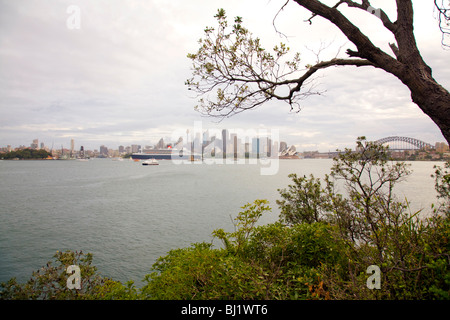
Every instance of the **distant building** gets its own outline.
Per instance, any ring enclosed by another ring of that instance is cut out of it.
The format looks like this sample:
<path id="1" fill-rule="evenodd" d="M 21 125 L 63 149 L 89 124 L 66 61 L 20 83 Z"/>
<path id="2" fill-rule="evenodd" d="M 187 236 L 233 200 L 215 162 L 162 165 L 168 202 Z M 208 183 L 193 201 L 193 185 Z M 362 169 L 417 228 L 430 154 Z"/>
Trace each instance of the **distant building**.
<path id="1" fill-rule="evenodd" d="M 250 152 L 250 143 L 246 142 L 244 145 L 244 153 L 248 155 Z"/>
<path id="2" fill-rule="evenodd" d="M 38 139 L 34 139 L 33 142 L 30 147 L 32 148 L 30 149 L 38 149 L 39 145 L 39 141 Z"/>
<path id="3" fill-rule="evenodd" d="M 260 152 L 260 138 L 252 138 L 252 149 L 251 153 L 253 157 L 255 157 L 259 158 Z"/>
<path id="4" fill-rule="evenodd" d="M 106 146 L 102 145 L 100 147 L 100 155 L 105 156 L 109 155 L 108 154 L 108 148 Z"/>
<path id="5" fill-rule="evenodd" d="M 295 147 L 296 146 L 292 145 L 291 146 L 280 153 L 281 156 L 295 156 L 297 152 Z"/>
<path id="6" fill-rule="evenodd" d="M 223 149 L 222 147 L 223 154 L 223 158 L 226 158 L 227 148 L 227 144 L 229 139 L 228 136 L 228 130 L 224 129 L 222 131 L 222 141 Z"/>
<path id="7" fill-rule="evenodd" d="M 205 145 L 209 144 L 210 140 L 209 134 L 209 130 L 206 130 L 203 134 L 203 145 Z"/>
<path id="8" fill-rule="evenodd" d="M 174 146 L 179 147 L 177 148 L 182 148 L 183 144 L 183 137 L 180 136 L 176 142 L 175 142 Z"/>
<path id="9" fill-rule="evenodd" d="M 272 152 L 272 140 L 268 137 L 262 137 L 260 141 L 260 153 L 264 156 L 265 156 L 269 157 L 273 155 Z"/>
<path id="10" fill-rule="evenodd" d="M 132 153 L 136 153 L 140 152 L 141 148 L 141 146 L 139 145 L 131 145 L 131 151 Z"/>
<path id="11" fill-rule="evenodd" d="M 70 155 L 72 158 L 74 155 L 74 147 L 75 149 L 74 139 L 71 139 L 71 142 Z"/>
<path id="12" fill-rule="evenodd" d="M 287 151 L 288 146 L 287 148 L 287 143 L 283 141 L 280 142 L 279 152 L 281 152 L 281 153 L 285 151 L 286 149 Z"/>
<path id="13" fill-rule="evenodd" d="M 271 157 L 278 156 L 278 152 L 279 148 L 278 145 L 278 141 L 273 141 L 271 151 L 270 157 L 271 155 Z"/>
<path id="14" fill-rule="evenodd" d="M 157 144 L 155 146 L 156 149 L 164 149 L 165 147 L 164 141 L 162 137 Z"/>
<path id="15" fill-rule="evenodd" d="M 436 152 L 441 153 L 448 152 L 449 150 L 449 146 L 444 142 L 436 142 L 435 146 Z"/>
<path id="16" fill-rule="evenodd" d="M 231 135 L 230 133 L 230 144 L 229 142 L 230 151 L 232 150 L 234 160 L 235 159 L 237 159 L 238 155 L 238 138 L 236 133 L 232 133 Z"/>

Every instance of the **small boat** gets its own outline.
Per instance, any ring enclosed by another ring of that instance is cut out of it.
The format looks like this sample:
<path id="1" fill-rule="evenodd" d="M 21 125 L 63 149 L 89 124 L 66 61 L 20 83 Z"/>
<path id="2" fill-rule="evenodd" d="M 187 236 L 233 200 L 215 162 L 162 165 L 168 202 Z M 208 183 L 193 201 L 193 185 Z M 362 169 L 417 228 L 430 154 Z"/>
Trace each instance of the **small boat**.
<path id="1" fill-rule="evenodd" d="M 142 165 L 159 165 L 158 161 L 155 159 L 148 159 L 150 160 L 146 160 L 142 162 Z"/>

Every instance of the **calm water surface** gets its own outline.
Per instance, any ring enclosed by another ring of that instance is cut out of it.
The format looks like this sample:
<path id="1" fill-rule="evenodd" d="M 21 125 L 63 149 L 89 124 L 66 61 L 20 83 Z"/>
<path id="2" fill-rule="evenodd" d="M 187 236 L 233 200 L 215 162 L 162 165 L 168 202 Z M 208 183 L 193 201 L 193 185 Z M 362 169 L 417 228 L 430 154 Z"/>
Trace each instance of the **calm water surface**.
<path id="1" fill-rule="evenodd" d="M 242 164 L 219 165 L 191 164 L 177 165 L 169 161 L 160 161 L 160 166 L 146 166 L 130 161 L 113 161 L 109 159 L 94 159 L 87 162 L 73 161 L 0 161 L 0 283 L 15 277 L 21 282 L 27 281 L 33 272 L 50 260 L 56 251 L 77 250 L 94 253 L 94 263 L 102 274 L 120 281 L 135 280 L 138 286 L 157 258 L 172 249 L 189 246 L 193 242 L 212 241 L 211 233 L 214 229 L 223 228 L 229 232 L 234 229 L 230 218 L 236 216 L 241 206 L 256 199 L 269 199 L 273 211 L 262 218 L 260 223 L 269 223 L 277 220 L 279 211 L 275 201 L 280 198 L 277 189 L 286 188 L 290 181 L 287 175 L 293 173 L 322 177 L 329 172 L 333 160 L 281 160 L 277 175 L 261 176 L 259 165 Z M 413 208 L 428 208 L 435 201 L 434 182 L 430 175 L 436 162 L 412 162 L 413 174 L 397 188 L 399 197 L 407 197 Z"/>

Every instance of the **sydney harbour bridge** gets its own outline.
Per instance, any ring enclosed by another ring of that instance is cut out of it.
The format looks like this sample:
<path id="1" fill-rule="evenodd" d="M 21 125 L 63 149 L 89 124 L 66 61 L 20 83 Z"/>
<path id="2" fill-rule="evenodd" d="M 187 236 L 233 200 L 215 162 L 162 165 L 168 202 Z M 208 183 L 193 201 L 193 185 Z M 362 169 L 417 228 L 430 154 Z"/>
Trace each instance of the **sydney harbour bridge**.
<path id="1" fill-rule="evenodd" d="M 392 136 L 388 137 L 385 137 L 374 142 L 376 143 L 385 145 L 389 145 L 389 150 L 411 150 L 430 149 L 434 149 L 434 146 L 429 143 L 414 138 L 397 136 Z"/>

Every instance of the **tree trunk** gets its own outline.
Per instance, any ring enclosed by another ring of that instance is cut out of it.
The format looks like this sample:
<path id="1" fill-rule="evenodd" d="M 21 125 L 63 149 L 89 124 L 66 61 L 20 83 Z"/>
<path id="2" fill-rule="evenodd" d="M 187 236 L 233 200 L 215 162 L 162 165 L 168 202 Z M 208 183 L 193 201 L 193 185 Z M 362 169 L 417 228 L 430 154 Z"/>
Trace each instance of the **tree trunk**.
<path id="1" fill-rule="evenodd" d="M 430 83 L 422 83 L 420 87 L 411 91 L 412 100 L 420 107 L 422 111 L 430 117 L 439 127 L 448 144 L 450 144 L 450 93 L 437 83 L 435 82 Z"/>
<path id="2" fill-rule="evenodd" d="M 407 68 L 399 78 L 410 90 L 412 101 L 417 104 L 422 111 L 431 118 L 432 121 L 438 126 L 442 133 L 448 144 L 450 144 L 450 93 L 432 78 L 431 73 L 431 69 L 427 70 L 428 66 L 425 65 L 420 68 Z"/>
<path id="3" fill-rule="evenodd" d="M 425 62 L 422 57 L 417 46 L 413 30 L 413 10 L 412 1 L 397 0 L 397 9 L 398 19 L 395 24 L 397 26 L 392 30 L 399 46 L 397 59 L 403 66 L 402 70 L 397 75 L 402 82 L 410 89 L 412 101 L 418 105 L 420 109 L 432 119 L 440 129 L 447 142 L 450 144 L 450 95 L 448 91 L 438 83 L 432 76 L 432 70 Z"/>
<path id="4" fill-rule="evenodd" d="M 318 15 L 326 19 L 338 27 L 349 40 L 357 47 L 358 51 L 346 50 L 350 57 L 358 57 L 372 63 L 374 67 L 380 68 L 400 79 L 410 90 L 412 101 L 418 105 L 421 110 L 431 118 L 440 129 L 446 140 L 450 145 L 450 93 L 433 78 L 431 68 L 423 61 L 417 46 L 413 30 L 413 8 L 411 0 L 396 0 L 397 6 L 397 21 L 392 23 L 382 9 L 380 17 L 385 27 L 392 32 L 395 37 L 398 47 L 394 44 L 390 44 L 394 52 L 396 59 L 387 54 L 373 44 L 368 37 L 364 34 L 337 9 L 339 5 L 344 3 L 351 7 L 361 9 L 367 12 L 369 1 L 362 1 L 362 4 L 352 1 L 340 1 L 333 7 L 329 7 L 318 0 L 293 0 L 298 4 L 313 13 L 312 17 Z"/>

